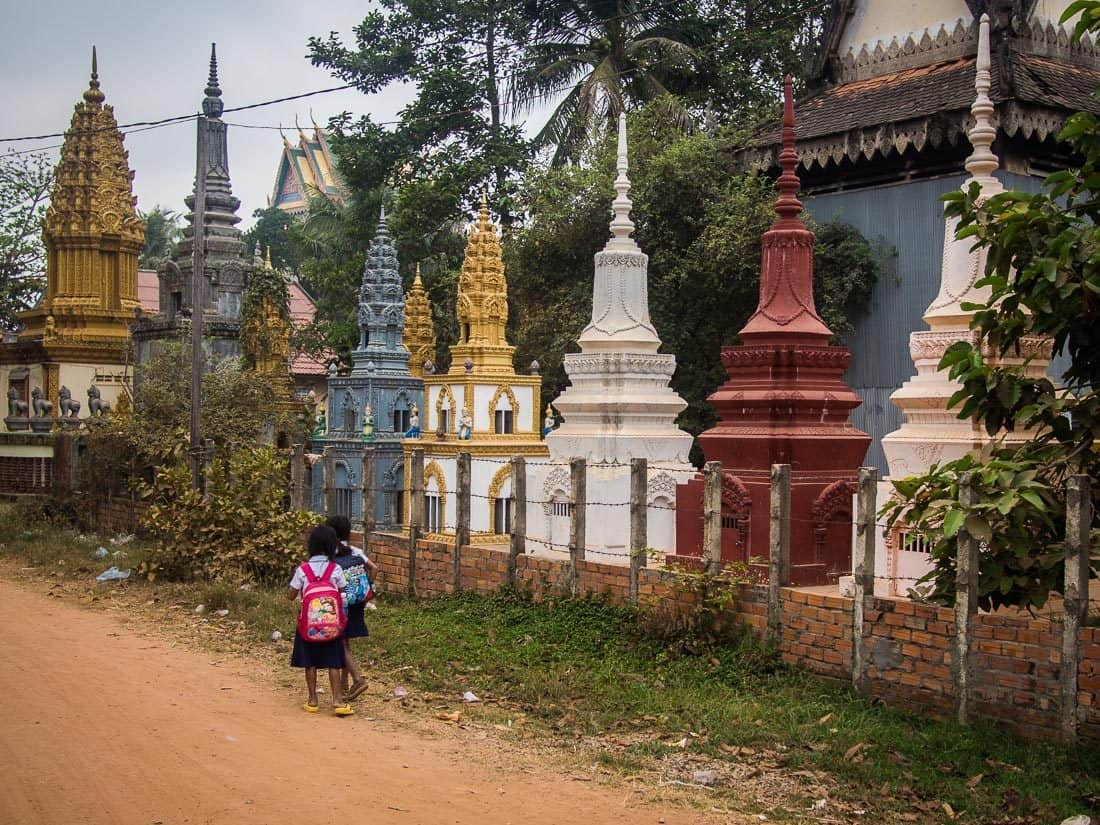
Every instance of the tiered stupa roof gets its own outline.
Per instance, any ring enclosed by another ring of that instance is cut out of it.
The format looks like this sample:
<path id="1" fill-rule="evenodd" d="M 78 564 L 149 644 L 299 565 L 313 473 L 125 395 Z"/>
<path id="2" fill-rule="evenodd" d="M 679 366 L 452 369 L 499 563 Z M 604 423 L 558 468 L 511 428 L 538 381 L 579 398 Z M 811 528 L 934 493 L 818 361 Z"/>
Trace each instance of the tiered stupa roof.
<path id="1" fill-rule="evenodd" d="M 385 371 L 408 375 L 409 353 L 403 342 L 405 327 L 404 301 L 396 251 L 383 208 L 365 265 L 359 295 L 358 321 L 360 332 L 360 344 L 353 353 L 354 373 L 364 373 L 369 363 L 380 373 Z"/>
<path id="2" fill-rule="evenodd" d="M 90 83 L 76 107 L 62 147 L 54 187 L 42 230 L 47 256 L 47 289 L 38 307 L 20 316 L 25 325 L 20 340 L 50 339 L 56 344 L 85 340 L 128 342 L 129 330 L 137 305 L 137 257 L 144 244 L 145 223 L 137 215 L 132 188 L 133 175 L 112 108 L 104 103 L 106 97 L 100 87 L 96 52 L 93 46 Z"/>
<path id="3" fill-rule="evenodd" d="M 460 275 L 456 305 L 456 314 L 460 329 L 460 339 L 452 348 L 451 374 L 461 375 L 466 372 L 466 361 L 472 362 L 473 373 L 514 373 L 513 358 L 514 348 L 506 339 L 506 325 L 508 317 L 507 286 L 499 236 L 490 216 L 487 201 L 483 196 L 476 223 L 469 235 Z"/>
<path id="4" fill-rule="evenodd" d="M 423 377 L 425 362 L 434 362 L 435 356 L 436 339 L 429 297 L 422 283 L 420 266 L 418 262 L 413 282 L 405 297 L 405 322 L 404 343 L 410 354 L 409 371 L 414 376 Z"/>
<path id="5" fill-rule="evenodd" d="M 579 338 L 582 353 L 565 355 L 565 368 L 572 384 L 554 403 L 565 419 L 563 424 L 546 438 L 553 457 L 564 459 L 582 455 L 592 462 L 627 464 L 631 458 L 645 457 L 666 462 L 686 463 L 692 437 L 675 426 L 675 419 L 687 404 L 668 386 L 676 365 L 673 355 L 657 353 L 661 342 L 651 322 L 648 308 L 647 257 L 631 237 L 634 227 L 630 214 L 626 118 L 621 114 L 618 126 L 616 196 L 612 204 L 611 237 L 604 249 L 596 254 L 592 317 Z"/>

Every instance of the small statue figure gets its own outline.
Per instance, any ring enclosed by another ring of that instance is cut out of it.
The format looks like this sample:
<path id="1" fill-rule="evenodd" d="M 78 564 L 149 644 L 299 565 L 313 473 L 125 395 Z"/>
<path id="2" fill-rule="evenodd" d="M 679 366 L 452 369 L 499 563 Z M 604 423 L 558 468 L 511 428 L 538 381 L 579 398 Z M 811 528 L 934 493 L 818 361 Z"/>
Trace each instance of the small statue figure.
<path id="1" fill-rule="evenodd" d="M 51 314 L 46 316 L 44 337 L 48 338 L 52 338 L 56 336 L 56 322 L 54 316 Z"/>
<path id="2" fill-rule="evenodd" d="M 109 414 L 111 408 L 109 403 L 102 400 L 99 388 L 93 384 L 87 391 L 89 402 L 88 410 L 89 412 L 89 417 L 103 417 Z"/>
<path id="3" fill-rule="evenodd" d="M 51 401 L 44 397 L 41 388 L 35 387 L 32 390 L 32 406 L 35 417 L 44 418 L 50 416 L 53 410 L 53 405 Z"/>
<path id="4" fill-rule="evenodd" d="M 410 426 L 405 434 L 405 438 L 421 438 L 421 432 L 418 406 L 414 403 L 411 408 L 410 421 Z"/>
<path id="5" fill-rule="evenodd" d="M 321 438 L 325 436 L 327 427 L 324 409 L 316 414 L 316 420 L 314 428 L 311 434 L 313 438 Z"/>
<path id="6" fill-rule="evenodd" d="M 64 384 L 59 390 L 59 413 L 62 418 L 77 418 L 81 405 L 79 401 L 72 399 L 71 392 Z"/>
<path id="7" fill-rule="evenodd" d="M 369 443 L 373 442 L 374 431 L 375 425 L 375 421 L 371 406 L 367 405 L 364 409 L 364 420 L 362 433 L 363 441 Z"/>
<path id="8" fill-rule="evenodd" d="M 543 423 L 542 436 L 545 439 L 549 433 L 553 431 L 556 427 L 556 419 L 552 408 L 550 404 L 547 404 L 544 421 Z"/>
<path id="9" fill-rule="evenodd" d="M 458 435 L 458 440 L 471 440 L 473 420 L 465 406 L 461 412 L 461 416 L 459 420 Z"/>
<path id="10" fill-rule="evenodd" d="M 8 413 L 9 417 L 28 417 L 28 406 L 27 402 L 23 401 L 17 388 L 13 386 L 8 390 Z"/>

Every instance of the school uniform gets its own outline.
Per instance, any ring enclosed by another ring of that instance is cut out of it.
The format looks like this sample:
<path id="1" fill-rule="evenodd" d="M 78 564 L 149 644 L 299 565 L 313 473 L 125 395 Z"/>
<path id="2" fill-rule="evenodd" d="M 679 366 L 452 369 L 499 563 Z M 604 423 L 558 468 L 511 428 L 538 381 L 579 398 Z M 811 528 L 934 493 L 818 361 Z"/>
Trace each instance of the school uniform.
<path id="1" fill-rule="evenodd" d="M 291 666 L 296 668 L 341 669 L 345 666 L 344 650 L 342 636 L 328 642 L 310 642 L 301 638 L 300 634 L 296 630 L 294 645 L 291 657 Z M 308 563 L 316 577 L 322 576 L 330 563 L 335 566 L 329 580 L 338 590 L 343 591 L 346 586 L 346 579 L 341 566 L 323 555 L 310 557 Z M 296 569 L 289 586 L 301 592 L 309 581 L 300 566 Z"/>
<path id="2" fill-rule="evenodd" d="M 366 601 L 348 605 L 347 609 L 348 619 L 344 637 L 349 638 L 361 638 L 369 636 L 369 631 L 365 621 Z M 346 545 L 351 552 L 337 556 L 334 560 L 345 571 L 357 567 L 362 567 L 362 575 L 369 575 L 365 563 L 366 557 L 361 549 L 353 546 Z"/>

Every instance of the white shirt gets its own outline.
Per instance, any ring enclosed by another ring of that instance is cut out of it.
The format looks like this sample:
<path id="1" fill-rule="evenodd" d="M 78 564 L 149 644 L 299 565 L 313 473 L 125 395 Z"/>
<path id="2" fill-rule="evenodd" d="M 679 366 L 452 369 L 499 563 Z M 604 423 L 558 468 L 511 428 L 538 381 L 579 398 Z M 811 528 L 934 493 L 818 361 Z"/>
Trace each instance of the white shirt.
<path id="1" fill-rule="evenodd" d="M 310 558 L 308 562 L 315 576 L 322 576 L 328 564 L 332 564 L 334 568 L 330 580 L 335 587 L 342 591 L 346 586 L 346 579 L 340 566 L 323 555 L 318 555 Z M 308 582 L 307 578 L 300 565 L 296 570 L 288 587 L 301 591 Z"/>

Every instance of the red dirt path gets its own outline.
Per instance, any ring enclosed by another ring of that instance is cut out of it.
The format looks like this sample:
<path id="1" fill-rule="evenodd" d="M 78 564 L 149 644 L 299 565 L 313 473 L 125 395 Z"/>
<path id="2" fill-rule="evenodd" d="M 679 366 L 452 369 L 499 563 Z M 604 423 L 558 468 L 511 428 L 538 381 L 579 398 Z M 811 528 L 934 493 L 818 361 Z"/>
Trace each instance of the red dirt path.
<path id="1" fill-rule="evenodd" d="M 374 725 L 361 716 L 342 721 L 327 714 L 307 715 L 283 693 L 233 668 L 217 667 L 208 654 L 171 646 L 165 639 L 135 634 L 109 615 L 77 608 L 0 580 L 0 626 L 8 628 L 0 680 L 0 777 L 0 825 L 216 825 L 313 821 L 409 825 L 455 823 L 538 825 L 545 823 L 666 823 L 670 825 L 704 821 L 700 813 L 639 804 L 628 789 L 576 782 L 548 769 L 508 774 L 477 761 L 477 750 L 456 750 L 446 742 L 390 725 Z M 350 736 L 362 744 L 358 754 L 341 765 Z"/>

